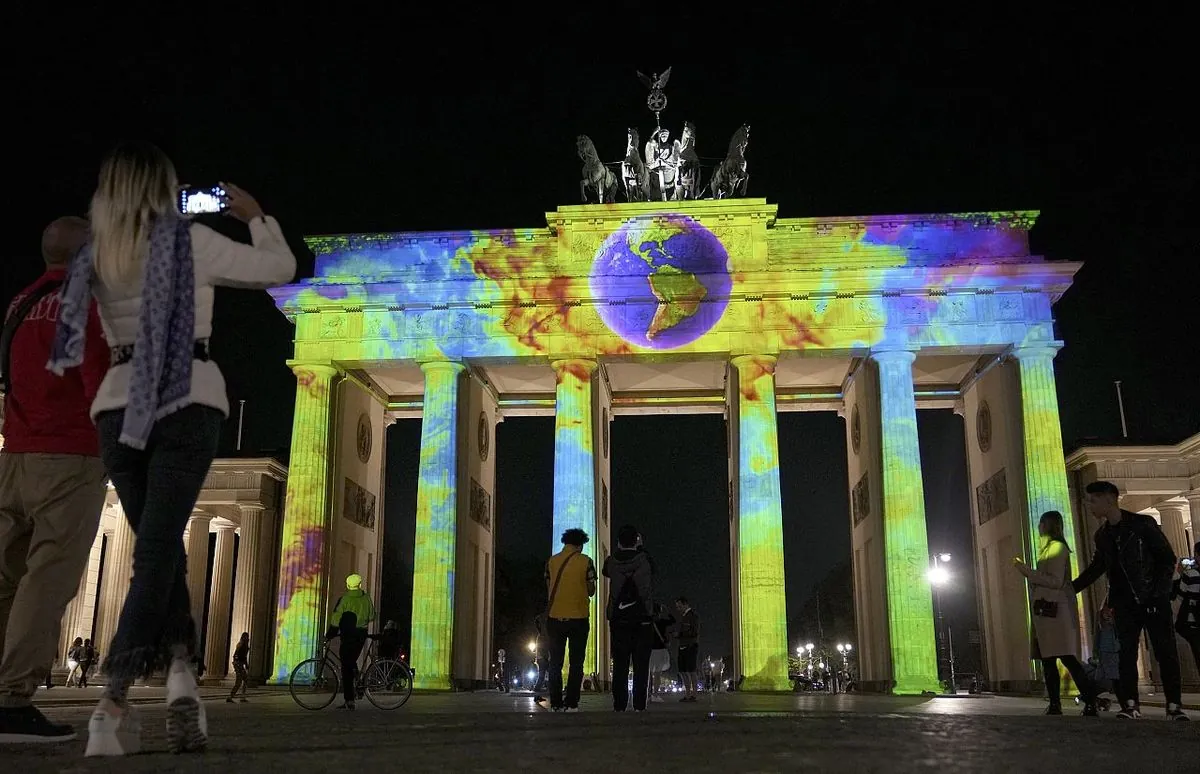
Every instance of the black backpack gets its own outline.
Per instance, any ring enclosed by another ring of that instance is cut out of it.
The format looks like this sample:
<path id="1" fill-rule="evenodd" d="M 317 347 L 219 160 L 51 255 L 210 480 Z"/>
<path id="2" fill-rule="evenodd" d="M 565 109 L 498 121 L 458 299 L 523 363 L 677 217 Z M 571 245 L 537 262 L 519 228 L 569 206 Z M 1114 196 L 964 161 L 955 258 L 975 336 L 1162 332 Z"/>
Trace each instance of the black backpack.
<path id="1" fill-rule="evenodd" d="M 613 600 L 608 619 L 613 622 L 623 623 L 645 622 L 647 618 L 645 601 L 641 597 L 634 576 L 633 571 L 619 576 L 621 584 Z"/>
<path id="2" fill-rule="evenodd" d="M 30 292 L 16 307 L 11 309 L 11 313 L 5 318 L 0 336 L 0 391 L 7 395 L 11 392 L 11 377 L 9 365 L 12 341 L 17 329 L 35 305 L 47 296 L 59 290 L 62 284 L 61 280 L 52 280 L 43 283 Z"/>

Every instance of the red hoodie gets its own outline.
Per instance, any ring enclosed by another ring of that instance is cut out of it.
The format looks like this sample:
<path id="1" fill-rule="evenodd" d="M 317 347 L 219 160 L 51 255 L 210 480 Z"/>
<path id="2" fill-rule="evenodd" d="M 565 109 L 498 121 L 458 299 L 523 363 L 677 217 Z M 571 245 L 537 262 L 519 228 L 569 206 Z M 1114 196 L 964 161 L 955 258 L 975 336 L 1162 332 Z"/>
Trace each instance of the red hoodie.
<path id="1" fill-rule="evenodd" d="M 9 365 L 10 393 L 4 397 L 3 451 L 14 453 L 42 453 L 99 456 L 97 431 L 89 415 L 90 407 L 108 368 L 110 356 L 94 300 L 90 306 L 84 356 L 81 366 L 67 370 L 61 378 L 46 368 L 55 336 L 60 304 L 57 292 L 52 292 L 35 303 L 12 337 Z M 15 297 L 5 316 L 11 315 L 23 298 L 45 282 L 66 279 L 66 269 L 51 269 Z"/>

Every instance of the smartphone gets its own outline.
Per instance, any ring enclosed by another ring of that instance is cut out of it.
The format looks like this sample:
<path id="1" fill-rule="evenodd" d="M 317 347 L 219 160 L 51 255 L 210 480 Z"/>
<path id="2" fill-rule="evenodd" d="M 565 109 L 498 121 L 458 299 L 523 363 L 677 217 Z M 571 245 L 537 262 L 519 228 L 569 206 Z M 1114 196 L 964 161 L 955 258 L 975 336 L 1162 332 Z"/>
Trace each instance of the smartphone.
<path id="1" fill-rule="evenodd" d="M 179 211 L 185 215 L 193 215 L 224 212 L 228 207 L 228 194 L 222 186 L 218 184 L 211 186 L 192 186 L 179 189 Z"/>
<path id="2" fill-rule="evenodd" d="M 1186 567 L 1195 567 L 1196 563 L 1195 558 L 1181 558 L 1181 564 Z"/>

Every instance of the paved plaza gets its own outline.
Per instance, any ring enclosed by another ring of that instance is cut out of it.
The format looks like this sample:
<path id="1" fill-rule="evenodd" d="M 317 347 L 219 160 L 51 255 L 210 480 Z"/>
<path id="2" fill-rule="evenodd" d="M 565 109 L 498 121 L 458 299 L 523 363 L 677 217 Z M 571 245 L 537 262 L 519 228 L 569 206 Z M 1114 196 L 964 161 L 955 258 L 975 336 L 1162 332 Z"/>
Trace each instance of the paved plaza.
<path id="1" fill-rule="evenodd" d="M 665 703 L 644 714 L 612 713 L 608 696 L 586 695 L 581 714 L 555 714 L 537 709 L 528 695 L 488 693 L 414 696 L 405 708 L 387 713 L 364 704 L 354 714 L 330 708 L 314 713 L 299 709 L 285 692 L 253 692 L 250 703 L 229 705 L 209 690 L 210 750 L 204 755 L 175 757 L 165 752 L 161 689 L 139 688 L 134 691 L 146 729 L 143 754 L 119 762 L 83 758 L 84 733 L 77 742 L 53 746 L 17 746 L 0 749 L 5 771 L 220 771 L 355 772 L 546 771 L 561 767 L 573 772 L 698 771 L 794 772 L 798 771 L 907 772 L 1045 771 L 1090 773 L 1112 771 L 1195 772 L 1200 746 L 1200 723 L 1166 723 L 1159 708 L 1147 707 L 1147 719 L 1134 723 L 1118 721 L 1109 712 L 1094 720 L 1077 717 L 1073 706 L 1064 717 L 1041 717 L 1042 700 L 998 697 L 925 699 L 875 696 L 777 696 L 724 693 L 692 705 Z M 83 731 L 93 698 L 62 688 L 44 693 L 43 707 L 52 719 L 74 723 Z"/>

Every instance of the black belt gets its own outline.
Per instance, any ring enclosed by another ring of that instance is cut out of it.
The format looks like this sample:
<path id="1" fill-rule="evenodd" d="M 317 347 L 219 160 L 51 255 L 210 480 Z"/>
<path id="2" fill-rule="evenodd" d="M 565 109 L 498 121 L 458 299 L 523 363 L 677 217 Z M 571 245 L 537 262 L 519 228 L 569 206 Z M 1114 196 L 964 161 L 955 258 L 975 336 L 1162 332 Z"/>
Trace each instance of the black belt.
<path id="1" fill-rule="evenodd" d="M 132 362 L 134 352 L 134 345 L 121 345 L 110 348 L 110 368 Z M 193 351 L 193 359 L 208 362 L 210 358 L 209 344 L 207 339 L 202 339 L 194 342 Z"/>

